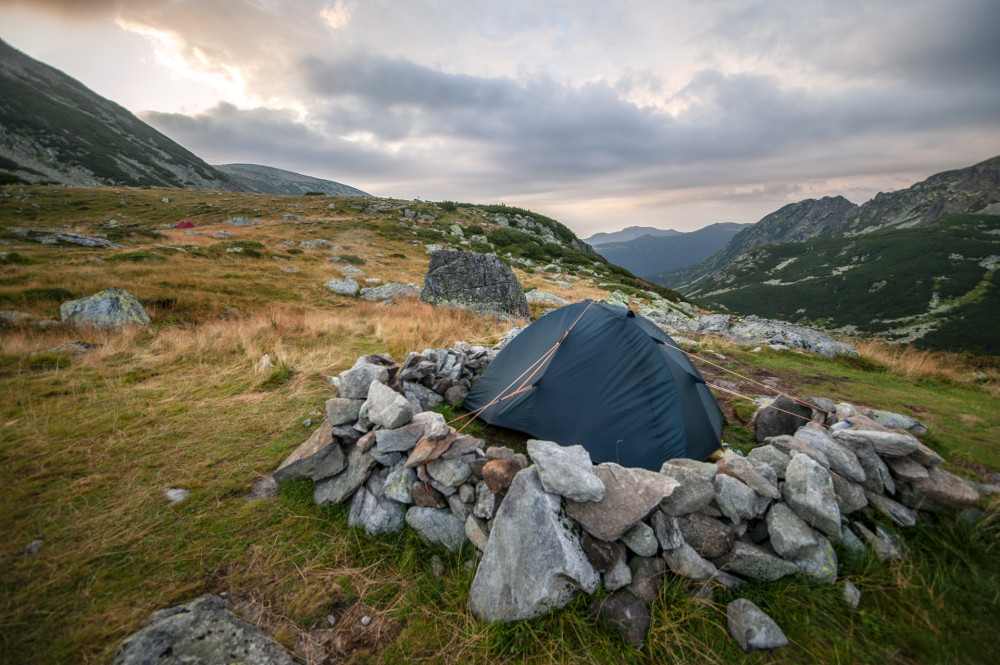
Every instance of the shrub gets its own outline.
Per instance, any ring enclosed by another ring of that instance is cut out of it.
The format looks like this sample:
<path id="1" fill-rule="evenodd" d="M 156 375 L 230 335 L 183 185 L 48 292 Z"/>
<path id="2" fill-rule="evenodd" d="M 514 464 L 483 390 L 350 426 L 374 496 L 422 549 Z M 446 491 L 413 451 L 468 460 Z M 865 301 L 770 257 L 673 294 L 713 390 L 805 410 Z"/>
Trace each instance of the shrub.
<path id="1" fill-rule="evenodd" d="M 342 254 L 337 257 L 353 265 L 363 265 L 367 262 L 365 260 L 353 254 Z"/>
<path id="2" fill-rule="evenodd" d="M 31 259 L 15 252 L 0 252 L 0 264 L 18 264 L 25 265 L 33 263 Z"/>
<path id="3" fill-rule="evenodd" d="M 165 261 L 166 257 L 157 253 L 146 251 L 136 251 L 117 254 L 110 256 L 105 260 L 112 262 L 132 262 L 155 261 Z"/>

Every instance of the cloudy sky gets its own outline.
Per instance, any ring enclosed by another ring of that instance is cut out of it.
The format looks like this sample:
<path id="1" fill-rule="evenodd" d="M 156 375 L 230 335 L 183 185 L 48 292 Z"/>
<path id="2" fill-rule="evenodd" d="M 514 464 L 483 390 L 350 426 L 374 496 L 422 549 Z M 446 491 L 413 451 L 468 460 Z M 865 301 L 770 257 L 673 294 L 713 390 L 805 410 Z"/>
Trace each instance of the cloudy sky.
<path id="1" fill-rule="evenodd" d="M 522 205 L 557 218 L 582 236 L 635 224 L 690 230 L 715 222 L 756 220 L 786 203 L 838 193 L 860 204 L 879 191 L 898 190 L 941 170 L 964 167 L 1000 153 L 1000 1 L 982 0 L 0 0 L 0 38 L 121 104 L 210 163 L 253 162 L 328 178 L 383 196 Z"/>

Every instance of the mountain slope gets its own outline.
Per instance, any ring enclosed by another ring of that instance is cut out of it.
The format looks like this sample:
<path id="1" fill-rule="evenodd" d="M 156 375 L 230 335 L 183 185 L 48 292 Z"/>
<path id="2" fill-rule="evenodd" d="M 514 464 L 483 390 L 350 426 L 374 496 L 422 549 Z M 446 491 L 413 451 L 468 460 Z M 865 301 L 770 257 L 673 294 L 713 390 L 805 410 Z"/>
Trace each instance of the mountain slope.
<path id="1" fill-rule="evenodd" d="M 711 255 L 727 244 L 735 235 L 748 226 L 747 224 L 727 223 L 711 225 L 689 233 L 677 233 L 667 236 L 644 235 L 624 242 L 614 242 L 598 245 L 598 251 L 608 260 L 627 269 L 636 275 L 642 276 L 680 269 L 695 263 Z"/>
<path id="2" fill-rule="evenodd" d="M 987 353 L 1000 346 L 1000 333 L 997 326 L 1000 301 L 1000 216 L 965 214 L 942 217 L 934 226 L 889 229 L 851 237 L 821 237 L 805 242 L 763 246 L 749 251 L 686 293 L 708 306 L 849 332 L 861 331 L 899 342 L 912 342 L 929 348 Z"/>
<path id="3" fill-rule="evenodd" d="M 944 215 L 956 213 L 973 213 L 1000 214 L 1000 157 L 996 157 L 966 168 L 936 174 L 908 188 L 890 193 L 880 193 L 847 216 L 842 229 L 844 235 L 850 236 L 892 228 L 905 228 L 932 224 Z"/>
<path id="4" fill-rule="evenodd" d="M 317 178 L 277 168 L 251 164 L 226 164 L 224 165 L 215 165 L 214 168 L 230 176 L 233 180 L 241 183 L 251 190 L 260 193 L 280 195 L 301 195 L 312 192 L 319 192 L 332 196 L 372 196 L 364 191 L 334 181 Z"/>
<path id="5" fill-rule="evenodd" d="M 602 245 L 611 243 L 626 242 L 644 236 L 673 236 L 683 233 L 672 229 L 660 229 L 652 227 L 630 226 L 616 232 L 606 233 L 597 233 L 583 241 L 593 246 Z"/>
<path id="6" fill-rule="evenodd" d="M 60 184 L 90 186 L 160 186 L 241 191 L 245 188 L 138 119 L 124 108 L 98 95 L 71 77 L 22 53 L 0 40 L 0 179 L 10 182 L 50 182 Z"/>
<path id="7" fill-rule="evenodd" d="M 781 242 L 800 242 L 835 229 L 842 225 L 848 214 L 855 210 L 857 206 L 841 196 L 810 199 L 787 205 L 772 213 L 737 234 L 722 249 L 695 265 L 671 272 L 651 275 L 649 280 L 676 288 L 689 287 L 721 269 L 738 256 L 756 247 Z"/>

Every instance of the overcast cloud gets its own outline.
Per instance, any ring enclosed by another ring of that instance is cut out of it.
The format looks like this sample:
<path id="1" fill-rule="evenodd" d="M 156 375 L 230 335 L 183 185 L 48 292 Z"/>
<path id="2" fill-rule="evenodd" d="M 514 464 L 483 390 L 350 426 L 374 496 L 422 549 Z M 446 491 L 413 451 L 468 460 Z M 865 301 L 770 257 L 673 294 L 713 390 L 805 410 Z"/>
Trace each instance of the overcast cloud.
<path id="1" fill-rule="evenodd" d="M 941 170 L 967 166 L 1000 153 L 999 3 L 994 0 L 733 0 L 492 2 L 484 0 L 0 0 L 0 37 L 118 101 L 210 163 L 246 162 L 270 165 L 336 180 L 382 196 L 523 204 L 562 220 L 582 236 L 639 223 L 688 230 L 719 221 L 754 221 L 790 201 L 841 193 L 859 204 L 878 191 L 902 188 Z"/>

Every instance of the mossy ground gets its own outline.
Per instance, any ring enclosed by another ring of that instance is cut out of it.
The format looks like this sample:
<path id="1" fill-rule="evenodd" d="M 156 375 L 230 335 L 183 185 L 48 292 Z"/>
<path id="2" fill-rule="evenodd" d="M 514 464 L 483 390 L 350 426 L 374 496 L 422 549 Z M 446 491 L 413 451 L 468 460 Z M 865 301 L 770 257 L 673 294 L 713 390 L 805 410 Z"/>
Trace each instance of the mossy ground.
<path id="1" fill-rule="evenodd" d="M 711 604 L 691 598 L 683 580 L 670 580 L 652 609 L 653 627 L 644 650 L 626 647 L 612 630 L 593 624 L 583 595 L 566 608 L 534 621 L 489 626 L 475 620 L 466 607 L 474 554 L 469 546 L 454 554 L 426 545 L 409 531 L 373 539 L 346 525 L 346 507 L 317 508 L 308 482 L 290 483 L 276 499 L 247 502 L 247 491 L 311 433 L 301 423 L 334 393 L 325 378 L 350 366 L 363 353 L 387 351 L 401 361 L 407 351 L 451 345 L 458 339 L 489 345 L 512 324 L 407 300 L 388 308 L 332 295 L 320 286 L 345 264 L 328 262 L 331 252 L 358 256 L 367 275 L 390 281 L 419 281 L 428 263 L 421 244 L 392 217 L 359 213 L 357 200 L 140 190 L 112 191 L 24 188 L 40 204 L 31 223 L 14 216 L 9 199 L 0 209 L 0 226 L 59 226 L 94 235 L 122 213 L 121 198 L 130 201 L 129 222 L 163 237 L 137 232 L 120 251 L 39 245 L 6 235 L 26 262 L 6 265 L 0 279 L 0 307 L 48 317 L 57 315 L 60 301 L 116 285 L 131 290 L 146 304 L 154 326 L 117 333 L 13 323 L 0 330 L 0 528 L 0 662 L 109 663 L 119 642 L 155 611 L 208 592 L 229 592 L 235 607 L 290 646 L 335 615 L 333 653 L 342 662 L 535 663 L 842 662 L 942 663 L 995 662 L 1000 621 L 1000 543 L 996 503 L 985 502 L 986 516 L 974 526 L 943 522 L 902 532 L 912 554 L 906 562 L 890 564 L 842 555 L 841 575 L 863 591 L 859 610 L 848 609 L 836 587 L 818 587 L 801 580 L 748 586 L 737 592 L 764 607 L 784 629 L 792 644 L 771 654 L 743 654 L 726 634 L 724 591 Z M 932 426 L 928 441 L 957 472 L 978 479 L 1000 467 L 997 369 L 975 379 L 970 358 L 937 354 L 924 374 L 911 378 L 886 359 L 830 360 L 790 353 L 752 352 L 708 339 L 697 354 L 757 379 L 773 378 L 783 390 L 911 413 Z M 605 294 L 583 279 L 567 290 L 543 274 L 516 273 L 521 282 L 576 300 Z M 261 259 L 210 250 L 223 228 L 237 241 L 261 243 Z M 305 249 L 291 261 L 270 258 L 274 250 L 319 236 L 344 250 Z M 749 407 L 736 404 L 726 438 L 749 446 Z M 87 355 L 34 353 L 79 338 L 105 345 Z M 517 446 L 518 435 L 476 425 L 478 437 Z M 161 253 L 166 260 L 109 262 L 116 251 Z M 222 226 L 221 220 L 237 214 L 265 219 L 259 227 Z M 194 219 L 200 236 L 157 227 L 182 218 Z M 187 502 L 169 506 L 162 490 L 173 486 L 191 490 Z M 255 373 L 253 366 L 263 353 L 271 354 L 277 373 Z M 305 224 L 274 221 L 287 212 L 313 216 Z M 163 195 L 178 203 L 178 210 L 158 212 Z M 45 540 L 38 555 L 23 550 L 34 539 Z M 435 554 L 445 565 L 441 578 L 431 572 Z M 441 217 L 462 222 L 462 207 Z M 725 362 L 704 352 L 710 347 L 726 356 Z"/>

